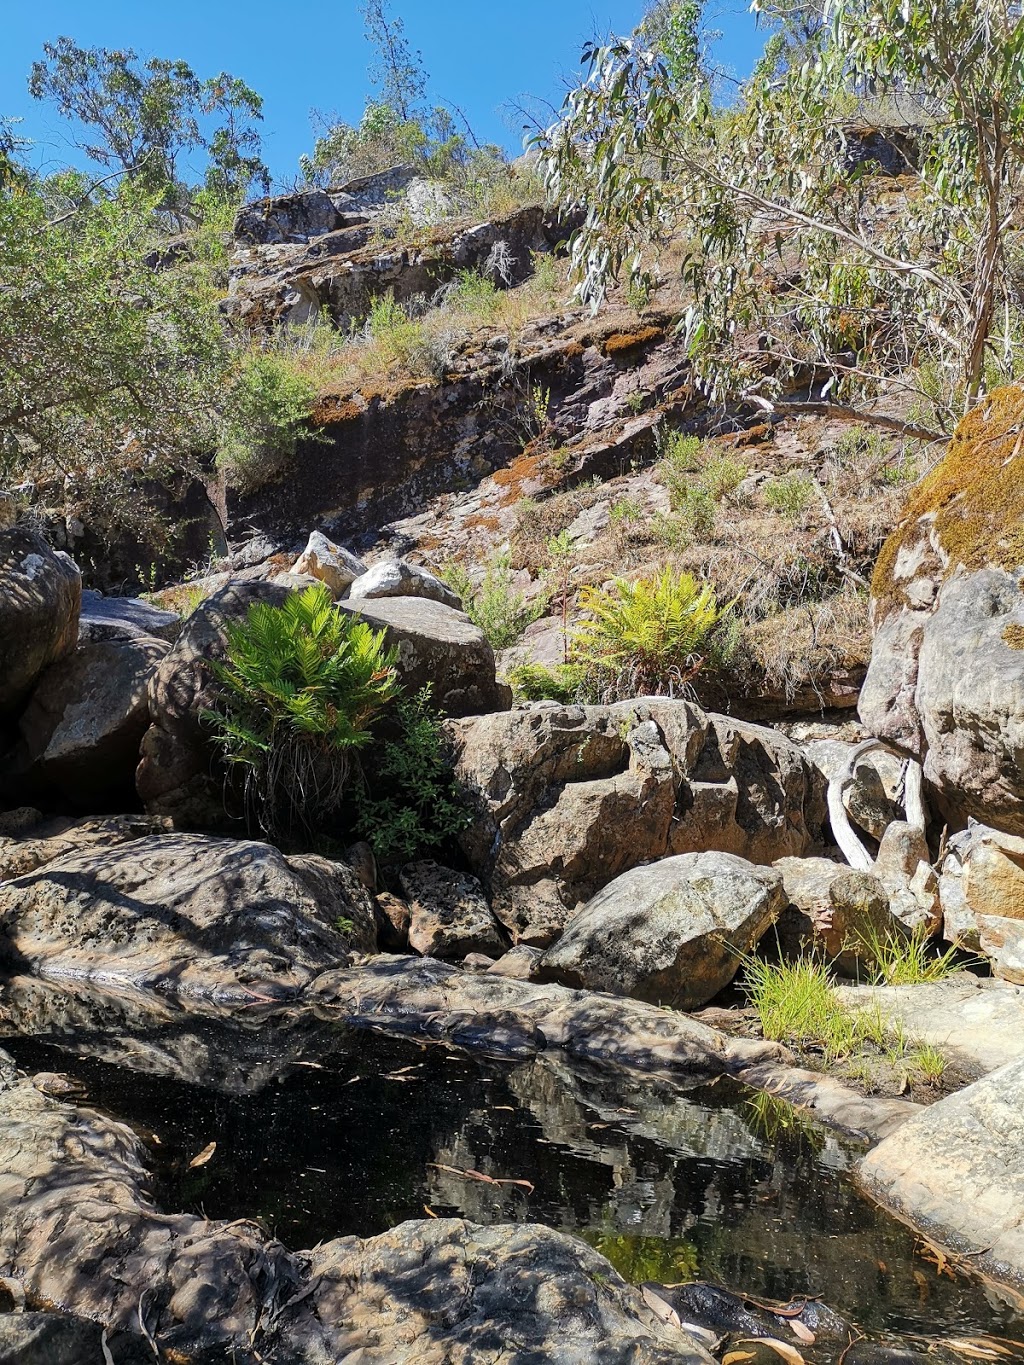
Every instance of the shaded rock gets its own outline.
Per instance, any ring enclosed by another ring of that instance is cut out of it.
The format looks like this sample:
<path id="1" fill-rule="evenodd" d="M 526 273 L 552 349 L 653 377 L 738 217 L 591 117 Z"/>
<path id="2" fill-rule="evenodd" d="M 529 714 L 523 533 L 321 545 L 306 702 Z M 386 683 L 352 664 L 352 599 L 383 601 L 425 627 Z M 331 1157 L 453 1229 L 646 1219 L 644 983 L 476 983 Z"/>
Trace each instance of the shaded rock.
<path id="1" fill-rule="evenodd" d="M 560 940 L 545 952 L 537 968 L 540 979 L 628 996 L 679 1009 L 695 1009 L 707 1003 L 736 975 L 742 955 L 750 952 L 786 905 L 780 872 L 757 867 L 733 855 L 713 852 L 680 855 L 629 871 L 610 883 L 567 923 Z"/>
<path id="2" fill-rule="evenodd" d="M 129 597 L 107 597 L 97 591 L 89 589 L 82 592 L 79 626 L 79 644 L 115 639 L 123 639 L 141 636 L 160 639 L 172 644 L 182 628 L 182 619 L 176 612 L 168 611 L 142 599 Z"/>
<path id="3" fill-rule="evenodd" d="M 538 965 L 543 955 L 543 949 L 520 943 L 504 954 L 488 969 L 492 974 L 516 980 L 528 981 L 537 979 Z"/>
<path id="4" fill-rule="evenodd" d="M 1024 410 L 1024 390 L 1014 386 L 991 393 L 961 421 L 943 461 L 913 490 L 902 522 L 882 548 L 872 582 L 873 652 L 860 703 L 860 716 L 871 732 L 922 762 L 931 797 L 954 828 L 973 817 L 1010 834 L 1024 835 L 1024 659 L 1024 600 L 1019 573 L 1024 564 L 1024 457 L 1017 441 Z"/>
<path id="5" fill-rule="evenodd" d="M 62 552 L 54 552 L 39 533 L 24 526 L 14 526 L 0 532 L 0 715 L 14 713 L 26 699 L 44 669 L 74 651 L 77 643 L 82 578 L 73 560 Z"/>
<path id="6" fill-rule="evenodd" d="M 943 936 L 948 942 L 985 955 L 990 961 L 995 976 L 1024 985 L 1024 838 L 1005 834 L 973 822 L 968 830 L 953 838 L 942 865 L 940 893 L 943 916 Z"/>
<path id="7" fill-rule="evenodd" d="M 494 654 L 482 631 L 462 613 L 442 603 L 425 598 L 393 597 L 339 604 L 360 616 L 376 629 L 384 628 L 386 646 L 398 648 L 398 672 L 407 692 L 414 693 L 430 684 L 432 704 L 451 716 L 475 715 L 508 707 L 511 703 L 511 690 L 496 681 Z"/>
<path id="8" fill-rule="evenodd" d="M 183 826 L 216 826 L 224 822 L 224 792 L 216 753 L 201 715 L 216 703 L 218 688 L 212 664 L 226 657 L 228 625 L 245 619 L 249 606 L 257 601 L 279 606 L 288 598 L 287 588 L 259 580 L 241 583 L 229 582 L 202 602 L 185 624 L 180 636 L 157 669 L 149 685 L 148 698 L 151 723 L 142 740 L 136 784 L 139 795 L 150 813 L 168 816 Z"/>
<path id="9" fill-rule="evenodd" d="M 233 232 L 236 241 L 253 245 L 290 242 L 304 242 L 312 238 L 332 231 L 340 225 L 341 217 L 331 198 L 323 190 L 309 190 L 301 192 L 257 200 L 241 206 L 236 216 Z"/>
<path id="10" fill-rule="evenodd" d="M 883 1019 L 917 1042 L 933 1045 L 975 1076 L 992 1071 L 1024 1055 L 1024 988 L 979 977 L 965 971 L 943 980 L 906 986 L 864 986 L 836 988 L 837 997 L 852 1008 L 879 1011 Z"/>
<path id="11" fill-rule="evenodd" d="M 675 854 L 717 849 L 762 863 L 805 852 L 823 817 L 810 769 L 795 745 L 770 730 L 707 714 L 687 702 L 659 698 L 588 707 L 540 703 L 452 724 L 457 774 L 475 814 L 460 840 L 468 862 L 489 890 L 493 912 L 518 941 L 548 946 L 561 930 L 570 914 L 616 877 L 638 864 Z"/>
<path id="12" fill-rule="evenodd" d="M 1024 1283 L 1024 1059 L 1018 1059 L 918 1114 L 867 1155 L 859 1165 L 859 1178 L 866 1189 L 884 1206 L 899 1215 L 931 1239 L 971 1256 L 972 1263 L 983 1273 L 1019 1285 Z"/>
<path id="13" fill-rule="evenodd" d="M 80 1316 L 50 1312 L 0 1313 L 0 1362 L 4 1365 L 82 1365 L 86 1362 L 103 1362 L 106 1358 L 103 1352 L 105 1346 L 113 1365 L 150 1365 L 153 1359 L 152 1351 L 141 1338 L 133 1340 L 121 1334 L 111 1341 L 100 1324 Z"/>
<path id="14" fill-rule="evenodd" d="M 324 1009 L 354 1021 L 397 1032 L 446 1039 L 457 1046 L 480 1047 L 527 1058 L 550 1047 L 607 1066 L 642 1071 L 661 1071 L 704 1077 L 737 1072 L 754 1065 L 781 1062 L 790 1055 L 778 1044 L 727 1036 L 678 1012 L 627 998 L 569 989 L 560 985 L 519 981 L 491 973 L 469 974 L 454 965 L 421 958 L 376 957 L 350 969 L 327 972 L 314 983 L 308 994 Z"/>
<path id="15" fill-rule="evenodd" d="M 377 890 L 377 869 L 376 860 L 371 845 L 365 841 L 359 841 L 346 848 L 344 856 L 345 860 L 357 875 L 361 883 L 371 894 Z"/>
<path id="16" fill-rule="evenodd" d="M 113 801 L 128 805 L 134 794 L 134 781 L 142 737 L 149 723 L 149 686 L 156 669 L 170 648 L 166 641 L 140 635 L 80 645 L 73 655 L 47 668 L 38 683 L 20 721 L 21 749 L 25 765 L 33 770 L 31 776 L 57 791 L 76 807 L 95 810 Z"/>
<path id="17" fill-rule="evenodd" d="M 375 564 L 352 583 L 349 592 L 349 600 L 397 597 L 423 598 L 438 601 L 458 611 L 462 610 L 462 601 L 444 582 L 420 566 L 398 559 L 389 559 Z"/>
<path id="18" fill-rule="evenodd" d="M 853 782 L 843 791 L 843 803 L 852 820 L 875 839 L 880 839 L 888 825 L 902 816 L 898 795 L 903 773 L 903 763 L 894 755 L 878 749 L 863 755 L 856 765 Z M 828 783 L 844 765 L 857 745 L 835 739 L 821 739 L 802 744 L 803 752 Z"/>
<path id="19" fill-rule="evenodd" d="M 363 561 L 346 549 L 334 543 L 319 531 L 315 531 L 310 534 L 306 547 L 293 566 L 293 573 L 308 575 L 325 583 L 336 599 L 342 598 L 353 583 L 367 572 L 367 567 Z"/>
<path id="20" fill-rule="evenodd" d="M 46 818 L 36 811 L 34 819 L 19 829 L 17 835 L 0 834 L 0 882 L 27 874 L 67 854 L 107 848 L 160 832 L 160 822 L 142 815 L 94 817 L 75 819 L 64 817 Z"/>
<path id="21" fill-rule="evenodd" d="M 505 941 L 477 879 L 454 871 L 431 860 L 422 860 L 406 865 L 401 871 L 399 880 L 409 904 L 410 916 L 408 939 L 410 947 L 424 956 L 452 959 L 459 959 L 471 953 L 494 955 L 504 952 Z"/>
<path id="22" fill-rule="evenodd" d="M 400 953 L 407 952 L 409 948 L 409 933 L 411 918 L 410 907 L 403 899 L 386 892 L 379 892 L 375 897 L 377 912 L 378 940 L 379 946 L 386 951 Z"/>
<path id="23" fill-rule="evenodd" d="M 779 941 L 788 955 L 797 956 L 805 946 L 819 953 L 846 975 L 855 976 L 860 965 L 870 965 L 873 959 L 870 944 L 876 940 L 883 943 L 895 934 L 904 932 L 904 926 L 891 914 L 888 894 L 877 877 L 822 858 L 785 858 L 774 864 L 781 875 L 788 904 L 778 924 Z"/>
<path id="24" fill-rule="evenodd" d="M 515 1357 L 567 1365 L 598 1365 L 613 1358 L 646 1365 L 710 1365 L 711 1360 L 682 1329 L 665 1326 L 598 1253 L 559 1232 L 528 1224 L 482 1228 L 455 1218 L 409 1222 L 366 1242 L 348 1236 L 293 1255 L 250 1220 L 223 1223 L 188 1214 L 164 1215 L 157 1211 L 140 1141 L 129 1128 L 92 1111 L 46 1098 L 24 1081 L 0 1095 L 0 1259 L 33 1297 L 55 1303 L 140 1342 L 144 1331 L 167 1355 L 228 1357 L 242 1365 L 288 1365 L 359 1358 L 373 1365 L 472 1365 L 484 1350 L 512 1360 L 500 1343 L 515 1342 Z"/>
<path id="25" fill-rule="evenodd" d="M 285 857 L 276 849 L 264 844 L 187 835 L 164 835 L 139 839 L 111 850 L 68 855 L 0 886 L 0 947 L 7 959 L 42 976 L 78 978 L 108 985 L 141 987 L 220 1000 L 272 1002 L 298 993 L 318 972 L 376 946 L 372 902 L 351 869 L 315 856 Z M 334 927 L 339 917 L 352 926 L 343 933 Z"/>

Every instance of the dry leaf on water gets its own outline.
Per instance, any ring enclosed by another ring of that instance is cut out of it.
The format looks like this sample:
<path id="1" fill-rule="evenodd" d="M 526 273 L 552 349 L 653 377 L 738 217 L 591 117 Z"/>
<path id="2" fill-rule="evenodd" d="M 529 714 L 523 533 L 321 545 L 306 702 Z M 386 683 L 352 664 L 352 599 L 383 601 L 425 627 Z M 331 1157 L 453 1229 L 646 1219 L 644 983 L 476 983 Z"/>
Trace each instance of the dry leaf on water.
<path id="1" fill-rule="evenodd" d="M 217 1146 L 216 1141 L 211 1141 L 208 1145 L 201 1150 L 188 1164 L 188 1169 L 191 1169 L 203 1166 L 209 1162 L 215 1153 Z"/>
<path id="2" fill-rule="evenodd" d="M 790 1319 L 789 1325 L 793 1333 L 802 1343 L 810 1345 L 815 1343 L 816 1339 L 816 1334 L 797 1319 Z"/>
<path id="3" fill-rule="evenodd" d="M 642 1285 L 641 1290 L 643 1299 L 656 1315 L 662 1323 L 682 1330 L 682 1323 L 677 1312 L 668 1301 L 660 1295 L 650 1285 Z"/>

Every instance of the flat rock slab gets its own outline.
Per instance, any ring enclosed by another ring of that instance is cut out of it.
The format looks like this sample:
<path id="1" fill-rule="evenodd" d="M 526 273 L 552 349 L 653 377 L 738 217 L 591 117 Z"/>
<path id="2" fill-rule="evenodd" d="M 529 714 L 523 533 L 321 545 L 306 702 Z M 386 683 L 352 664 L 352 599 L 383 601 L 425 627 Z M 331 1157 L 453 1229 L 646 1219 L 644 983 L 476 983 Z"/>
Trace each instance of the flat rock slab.
<path id="1" fill-rule="evenodd" d="M 864 1186 L 882 1205 L 904 1218 L 930 1238 L 971 1257 L 971 1264 L 981 1271 L 1019 1286 L 1024 1284 L 1024 1059 L 1017 1060 L 919 1113 L 862 1159 L 858 1174 Z"/>
<path id="2" fill-rule="evenodd" d="M 238 1003 L 271 1002 L 295 995 L 322 970 L 349 962 L 352 952 L 372 951 L 377 941 L 372 901 L 354 872 L 345 865 L 314 856 L 286 857 L 268 844 L 173 833 L 146 837 L 105 850 L 69 854 L 0 886 L 0 954 L 21 971 L 54 978 L 80 979 L 121 988 L 133 986 Z M 339 919 L 347 923 L 344 934 L 335 927 Z"/>
<path id="3" fill-rule="evenodd" d="M 352 968 L 326 973 L 315 981 L 306 996 L 341 1011 L 350 1020 L 395 1031 L 446 1039 L 457 1046 L 484 1047 L 526 1057 L 546 1048 L 559 1048 L 574 1056 L 633 1069 L 711 1076 L 735 1072 L 761 1062 L 783 1062 L 789 1055 L 777 1044 L 729 1037 L 680 1013 L 629 999 L 493 975 L 469 973 L 436 960 L 381 956 Z"/>
<path id="4" fill-rule="evenodd" d="M 164 1358 L 230 1359 L 238 1365 L 315 1365 L 344 1360 L 363 1365 L 529 1365 L 712 1365 L 712 1359 L 681 1328 L 665 1325 L 599 1253 L 561 1233 L 536 1225 L 480 1227 L 455 1218 L 408 1222 L 372 1239 L 340 1238 L 308 1252 L 291 1253 L 252 1221 L 213 1221 L 191 1214 L 164 1214 L 157 1209 L 143 1145 L 132 1129 L 87 1108 L 46 1097 L 27 1079 L 0 1091 L 0 1263 L 28 1293 L 141 1342 L 144 1329 Z"/>
<path id="5" fill-rule="evenodd" d="M 938 982 L 904 986 L 838 987 L 835 992 L 844 1003 L 856 1009 L 879 1009 L 885 1021 L 901 1027 L 907 1036 L 954 1056 L 971 1073 L 982 1075 L 1024 1056 L 1024 988 L 1003 982 L 978 978 L 965 972 Z"/>
<path id="6" fill-rule="evenodd" d="M 798 1108 L 807 1110 L 822 1123 L 872 1143 L 882 1140 L 923 1109 L 922 1105 L 906 1100 L 862 1095 L 831 1076 L 814 1071 L 775 1064 L 765 1063 L 742 1069 L 737 1074 L 738 1079 L 754 1088 L 764 1091 Z"/>

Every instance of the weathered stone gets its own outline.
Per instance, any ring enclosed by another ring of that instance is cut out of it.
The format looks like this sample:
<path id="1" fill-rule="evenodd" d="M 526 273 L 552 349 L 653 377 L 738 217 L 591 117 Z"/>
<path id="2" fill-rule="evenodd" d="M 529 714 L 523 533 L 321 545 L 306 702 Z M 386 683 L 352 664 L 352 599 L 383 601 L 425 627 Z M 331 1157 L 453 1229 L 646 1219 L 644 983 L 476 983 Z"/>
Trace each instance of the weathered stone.
<path id="1" fill-rule="evenodd" d="M 94 849 L 107 849 L 119 844 L 160 832 L 160 822 L 142 815 L 75 818 L 65 817 L 45 817 L 37 810 L 14 833 L 0 832 L 0 882 L 27 874 L 70 853 L 80 853 Z"/>
<path id="2" fill-rule="evenodd" d="M 876 750 L 863 755 L 856 765 L 853 782 L 843 791 L 843 803 L 852 820 L 875 839 L 880 839 L 890 823 L 901 818 L 901 809 L 897 798 L 903 772 L 903 763 L 894 755 L 881 750 Z M 856 746 L 839 740 L 823 739 L 801 745 L 806 756 L 827 782 L 843 767 Z"/>
<path id="3" fill-rule="evenodd" d="M 990 393 L 960 424 L 944 459 L 912 493 L 903 521 L 883 547 L 871 587 L 875 633 L 871 664 L 860 701 L 860 716 L 871 732 L 921 761 L 932 799 L 954 828 L 972 817 L 1011 834 L 1024 835 L 1024 642 L 1024 596 L 1019 581 L 1024 559 L 1024 458 L 1017 439 L 1024 410 L 1024 389 L 1013 387 Z"/>
<path id="4" fill-rule="evenodd" d="M 62 552 L 54 552 L 39 533 L 21 525 L 0 531 L 0 715 L 15 713 L 26 699 L 44 669 L 74 651 L 77 643 L 82 578 L 73 560 Z"/>
<path id="5" fill-rule="evenodd" d="M 507 708 L 511 703 L 511 690 L 496 681 L 493 651 L 482 631 L 463 614 L 440 602 L 422 598 L 398 597 L 340 603 L 341 608 L 357 613 L 376 629 L 384 629 L 386 646 L 398 648 L 398 670 L 403 685 L 410 694 L 430 685 L 432 704 L 450 716 L 461 717 Z"/>
<path id="6" fill-rule="evenodd" d="M 220 1000 L 271 1001 L 294 995 L 323 969 L 348 961 L 352 952 L 372 951 L 376 943 L 372 902 L 351 868 L 313 856 L 286 857 L 269 845 L 186 834 L 142 838 L 110 850 L 68 855 L 0 886 L 0 945 L 8 960 L 49 978 L 66 977 Z M 334 926 L 338 919 L 348 922 L 343 933 Z"/>
<path id="7" fill-rule="evenodd" d="M 340 223 L 340 214 L 329 196 L 323 190 L 309 190 L 301 192 L 253 201 L 240 208 L 236 216 L 233 235 L 236 241 L 249 244 L 266 244 L 292 242 L 303 242 L 336 229 Z"/>
<path id="8" fill-rule="evenodd" d="M 903 986 L 861 986 L 836 988 L 837 997 L 852 1008 L 880 1014 L 883 1020 L 916 1042 L 933 1045 L 970 1074 L 978 1075 L 994 1070 L 1024 1055 L 1024 989 L 1007 983 L 978 977 L 965 970 L 939 981 Z"/>
<path id="9" fill-rule="evenodd" d="M 172 643 L 181 631 L 183 621 L 177 613 L 163 609 L 142 599 L 129 597 L 109 597 L 91 589 L 82 591 L 79 625 L 79 644 L 115 639 L 124 639 L 142 636 L 159 639 Z"/>
<path id="10" fill-rule="evenodd" d="M 1024 838 L 1003 833 L 972 821 L 969 830 L 953 837 L 941 869 L 940 890 L 943 918 L 943 937 L 949 942 L 988 956 L 995 976 L 1024 985 Z"/>
<path id="11" fill-rule="evenodd" d="M 571 1056 L 615 1068 L 708 1077 L 738 1073 L 748 1066 L 792 1060 L 781 1045 L 723 1034 L 678 1011 L 619 996 L 570 989 L 558 984 L 527 982 L 491 973 L 466 973 L 456 966 L 431 959 L 385 956 L 370 959 L 352 968 L 327 972 L 312 985 L 307 996 L 342 1017 L 419 1036 L 444 1039 L 459 1047 L 480 1047 L 529 1058 L 546 1049 L 561 1049 Z"/>
<path id="12" fill-rule="evenodd" d="M 930 853 L 924 832 L 905 821 L 896 821 L 889 826 L 881 840 L 873 871 L 888 893 L 891 912 L 908 930 L 928 936 L 936 933 L 941 925 L 942 917 L 938 877 L 930 863 Z"/>
<path id="13" fill-rule="evenodd" d="M 409 951 L 409 931 L 411 919 L 410 907 L 404 900 L 387 892 L 378 892 L 375 898 L 377 910 L 378 942 L 382 949 L 390 952 L 403 953 Z"/>
<path id="14" fill-rule="evenodd" d="M 214 706 L 219 691 L 212 665 L 226 657 L 228 625 L 245 619 L 249 606 L 257 601 L 279 606 L 289 597 L 287 588 L 259 580 L 225 585 L 202 602 L 186 623 L 175 645 L 165 657 L 150 682 L 148 698 L 151 723 L 143 738 L 136 782 L 138 793 L 150 813 L 168 816 L 184 827 L 216 827 L 224 821 L 223 779 L 217 774 L 216 756 L 208 728 L 203 722 L 203 713 Z"/>
<path id="15" fill-rule="evenodd" d="M 862 965 L 869 965 L 873 962 L 872 942 L 884 943 L 895 935 L 904 933 L 904 925 L 891 914 L 888 894 L 879 879 L 871 873 L 859 871 L 824 858 L 784 858 L 774 864 L 782 876 L 788 906 L 780 918 L 777 930 L 782 947 L 790 955 L 796 956 L 807 947 L 823 956 L 845 975 L 855 976 Z"/>
<path id="16" fill-rule="evenodd" d="M 109 1360 L 114 1365 L 148 1365 L 153 1359 L 152 1351 L 141 1338 L 132 1340 L 122 1336 L 111 1341 L 100 1324 L 72 1314 L 28 1311 L 0 1314 L 0 1362 L 4 1365 L 82 1365 L 86 1362 Z"/>
<path id="17" fill-rule="evenodd" d="M 460 839 L 470 865 L 489 890 L 493 911 L 517 941 L 546 946 L 554 940 L 573 910 L 622 873 L 639 864 L 678 853 L 718 850 L 764 863 L 805 852 L 821 820 L 810 769 L 797 748 L 772 731 L 707 714 L 686 702 L 658 698 L 587 707 L 538 703 L 509 712 L 457 722 L 450 727 L 456 746 L 456 773 L 474 809 L 474 819 Z"/>
<path id="18" fill-rule="evenodd" d="M 972 1264 L 983 1273 L 1018 1284 L 1024 1283 L 1024 1059 L 1018 1059 L 916 1115 L 866 1156 L 859 1165 L 860 1181 L 879 1202 L 912 1224 L 927 1237 L 971 1257 Z"/>
<path id="19" fill-rule="evenodd" d="M 458 611 L 462 610 L 462 601 L 445 583 L 422 567 L 399 559 L 388 559 L 376 563 L 352 583 L 348 595 L 350 600 L 398 597 L 418 597 L 438 601 Z"/>
<path id="20" fill-rule="evenodd" d="M 488 969 L 492 974 L 522 981 L 529 981 L 537 978 L 538 965 L 543 955 L 543 949 L 525 944 L 520 944 L 513 947 L 503 955 Z"/>
<path id="21" fill-rule="evenodd" d="M 82 645 L 69 657 L 50 666 L 41 677 L 19 722 L 23 762 L 32 769 L 32 776 L 53 788 L 79 809 L 108 808 L 112 799 L 126 805 L 131 800 L 141 741 L 149 722 L 149 684 L 169 648 L 166 641 L 139 635 Z"/>
<path id="22" fill-rule="evenodd" d="M 568 922 L 560 939 L 544 953 L 537 970 L 541 979 L 631 997 L 681 1009 L 696 1009 L 710 1001 L 736 975 L 742 956 L 750 952 L 786 905 L 781 874 L 772 869 L 757 867 L 733 855 L 713 852 L 680 855 L 629 871 L 611 882 Z"/>
<path id="23" fill-rule="evenodd" d="M 319 531 L 315 531 L 310 534 L 306 547 L 292 567 L 295 574 L 308 575 L 325 583 L 335 598 L 340 599 L 346 595 L 351 585 L 368 571 L 364 562 L 345 548 L 335 544 Z"/>
<path id="24" fill-rule="evenodd" d="M 476 878 L 456 872 L 431 860 L 423 860 L 406 865 L 401 871 L 399 879 L 410 908 L 408 941 L 411 948 L 422 955 L 444 959 L 459 959 L 470 953 L 501 954 L 505 947 L 505 940 Z"/>
<path id="25" fill-rule="evenodd" d="M 627 1359 L 634 1365 L 712 1365 L 712 1360 L 683 1329 L 665 1325 L 598 1253 L 559 1232 L 529 1224 L 483 1228 L 454 1218 L 408 1222 L 374 1239 L 341 1238 L 293 1255 L 252 1221 L 218 1222 L 190 1214 L 165 1215 L 157 1211 L 141 1142 L 129 1128 L 90 1110 L 47 1098 L 24 1080 L 0 1092 L 0 1261 L 33 1298 L 59 1304 L 141 1345 L 144 1332 L 167 1356 L 230 1358 L 242 1365 L 361 1360 L 370 1365 L 472 1365 L 485 1352 L 499 1362 L 518 1360 L 584 1365 Z"/>

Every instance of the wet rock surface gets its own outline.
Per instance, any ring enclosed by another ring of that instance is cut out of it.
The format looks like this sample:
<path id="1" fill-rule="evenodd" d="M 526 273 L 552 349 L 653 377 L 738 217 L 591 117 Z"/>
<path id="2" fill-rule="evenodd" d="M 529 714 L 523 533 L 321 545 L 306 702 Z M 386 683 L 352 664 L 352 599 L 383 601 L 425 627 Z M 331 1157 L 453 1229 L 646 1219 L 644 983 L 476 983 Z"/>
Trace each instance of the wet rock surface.
<path id="1" fill-rule="evenodd" d="M 296 994 L 326 967 L 348 961 L 353 951 L 370 951 L 376 943 L 372 901 L 354 873 L 344 865 L 310 855 L 287 858 L 269 845 L 194 835 L 149 836 L 110 850 L 67 855 L 0 886 L 0 945 L 7 960 L 41 975 L 148 988 L 218 1000 L 271 1001 Z M 348 927 L 341 933 L 334 925 L 340 917 Z"/>

